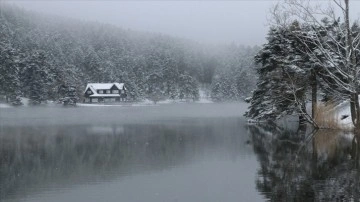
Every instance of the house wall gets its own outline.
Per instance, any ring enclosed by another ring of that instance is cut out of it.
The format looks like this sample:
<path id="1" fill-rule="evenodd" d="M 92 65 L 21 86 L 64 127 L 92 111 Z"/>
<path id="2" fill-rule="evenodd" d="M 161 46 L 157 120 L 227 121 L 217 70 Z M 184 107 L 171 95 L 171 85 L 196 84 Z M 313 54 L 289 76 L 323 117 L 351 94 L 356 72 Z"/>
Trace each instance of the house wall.
<path id="1" fill-rule="evenodd" d="M 119 102 L 125 102 L 126 100 L 126 98 L 116 97 L 95 97 L 97 98 L 92 97 L 90 98 L 85 98 L 84 101 L 86 103 L 97 103 L 101 102 L 102 104 L 102 102 L 106 103 Z"/>

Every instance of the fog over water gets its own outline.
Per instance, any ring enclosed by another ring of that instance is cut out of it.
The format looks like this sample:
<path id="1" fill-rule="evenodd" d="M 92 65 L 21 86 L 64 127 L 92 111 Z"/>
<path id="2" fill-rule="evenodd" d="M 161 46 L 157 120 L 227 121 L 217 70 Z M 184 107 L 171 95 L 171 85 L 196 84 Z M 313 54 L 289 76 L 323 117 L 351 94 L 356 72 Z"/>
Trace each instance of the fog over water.
<path id="1" fill-rule="evenodd" d="M 271 124 L 248 124 L 242 116 L 248 104 L 243 103 L 230 104 L 187 104 L 150 106 L 114 107 L 88 107 L 66 108 L 49 107 L 15 108 L 0 109 L 0 201 L 12 202 L 17 201 L 75 201 L 79 202 L 100 201 L 154 201 L 186 201 L 190 202 L 207 201 L 338 201 L 349 201 L 358 197 L 360 180 L 358 175 L 359 145 L 347 134 L 341 131 L 319 131 L 313 138 L 309 140 L 309 130 L 286 130 Z"/>
<path id="2" fill-rule="evenodd" d="M 80 107 L 67 109 L 54 107 L 12 108 L 1 109 L 0 120 L 0 166 L 0 179 L 0 201 L 7 201 L 102 201 L 175 201 L 262 201 L 263 197 L 256 190 L 254 180 L 258 163 L 250 145 L 246 145 L 250 138 L 245 128 L 246 120 L 241 116 L 248 104 L 243 103 L 231 104 L 186 104 L 151 106 L 113 107 Z"/>
<path id="3" fill-rule="evenodd" d="M 41 107 L 15 108 L 7 108 L 1 109 L 0 118 L 0 126 L 28 126 L 51 125 L 58 125 L 103 124 L 142 123 L 156 121 L 165 121 L 169 119 L 205 118 L 220 117 L 242 117 L 242 115 L 246 109 L 247 105 L 243 104 L 193 104 L 188 104 L 150 105 L 128 106 L 113 106 L 91 107 L 74 107 L 65 108 L 60 106 L 54 107 Z"/>

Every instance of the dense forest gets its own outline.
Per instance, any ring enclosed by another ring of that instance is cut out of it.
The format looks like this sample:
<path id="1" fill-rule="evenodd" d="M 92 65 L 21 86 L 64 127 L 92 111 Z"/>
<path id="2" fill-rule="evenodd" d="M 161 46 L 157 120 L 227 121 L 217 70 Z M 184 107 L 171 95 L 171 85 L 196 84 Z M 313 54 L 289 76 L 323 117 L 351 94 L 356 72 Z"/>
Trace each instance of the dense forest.
<path id="1" fill-rule="evenodd" d="M 258 50 L 258 47 L 246 47 L 233 44 L 227 45 L 207 45 L 184 39 L 158 34 L 127 30 L 111 25 L 42 15 L 25 10 L 9 4 L 1 4 L 0 13 L 0 94 L 7 98 L 7 102 L 19 103 L 19 97 L 25 97 L 30 99 L 30 103 L 37 104 L 51 100 L 58 100 L 68 95 L 74 87 L 78 98 L 81 102 L 84 89 L 88 82 L 116 82 L 125 83 L 128 90 L 128 100 L 136 101 L 148 98 L 165 99 L 178 99 L 195 100 L 199 98 L 199 89 L 207 93 L 214 101 L 237 100 L 242 99 L 250 94 L 255 85 L 255 76 L 253 57 Z"/>

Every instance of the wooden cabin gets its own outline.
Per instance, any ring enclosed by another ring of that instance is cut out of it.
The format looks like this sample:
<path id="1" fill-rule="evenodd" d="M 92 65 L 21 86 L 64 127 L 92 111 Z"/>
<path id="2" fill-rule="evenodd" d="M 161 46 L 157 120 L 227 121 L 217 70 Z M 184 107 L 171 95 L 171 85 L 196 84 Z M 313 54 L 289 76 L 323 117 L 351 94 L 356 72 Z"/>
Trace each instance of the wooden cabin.
<path id="1" fill-rule="evenodd" d="M 84 95 L 84 103 L 102 103 L 121 102 L 126 101 L 127 94 L 127 90 L 124 84 L 125 83 L 88 83 L 85 90 Z"/>

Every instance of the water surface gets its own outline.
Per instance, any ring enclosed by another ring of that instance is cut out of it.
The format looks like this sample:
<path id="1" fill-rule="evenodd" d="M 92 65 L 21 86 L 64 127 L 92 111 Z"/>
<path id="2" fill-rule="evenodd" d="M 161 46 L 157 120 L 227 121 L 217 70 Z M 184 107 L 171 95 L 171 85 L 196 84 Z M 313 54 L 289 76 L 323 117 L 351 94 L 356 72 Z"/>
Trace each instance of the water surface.
<path id="1" fill-rule="evenodd" d="M 282 128 L 271 124 L 249 125 L 242 116 L 248 105 L 242 103 L 228 104 L 177 104 L 150 106 L 104 107 L 81 107 L 73 108 L 51 107 L 17 108 L 0 109 L 0 201 L 74 201 L 78 202 L 99 201 L 143 201 L 152 202 L 185 201 L 190 202 L 211 201 L 358 201 L 360 196 L 360 181 L 358 169 L 360 160 L 358 138 L 351 133 L 340 131 L 318 131 L 314 134 L 310 127 L 293 127 L 297 125 L 289 122 Z"/>
<path id="2" fill-rule="evenodd" d="M 248 143 L 250 137 L 245 126 L 246 122 L 242 115 L 247 105 L 240 103 L 233 104 L 188 104 L 155 106 L 113 107 L 43 108 L 21 108 L 1 109 L 0 119 L 1 123 L 1 167 L 0 196 L 3 201 L 198 201 L 263 201 L 263 198 L 256 189 L 255 180 L 258 163 L 252 148 Z"/>

